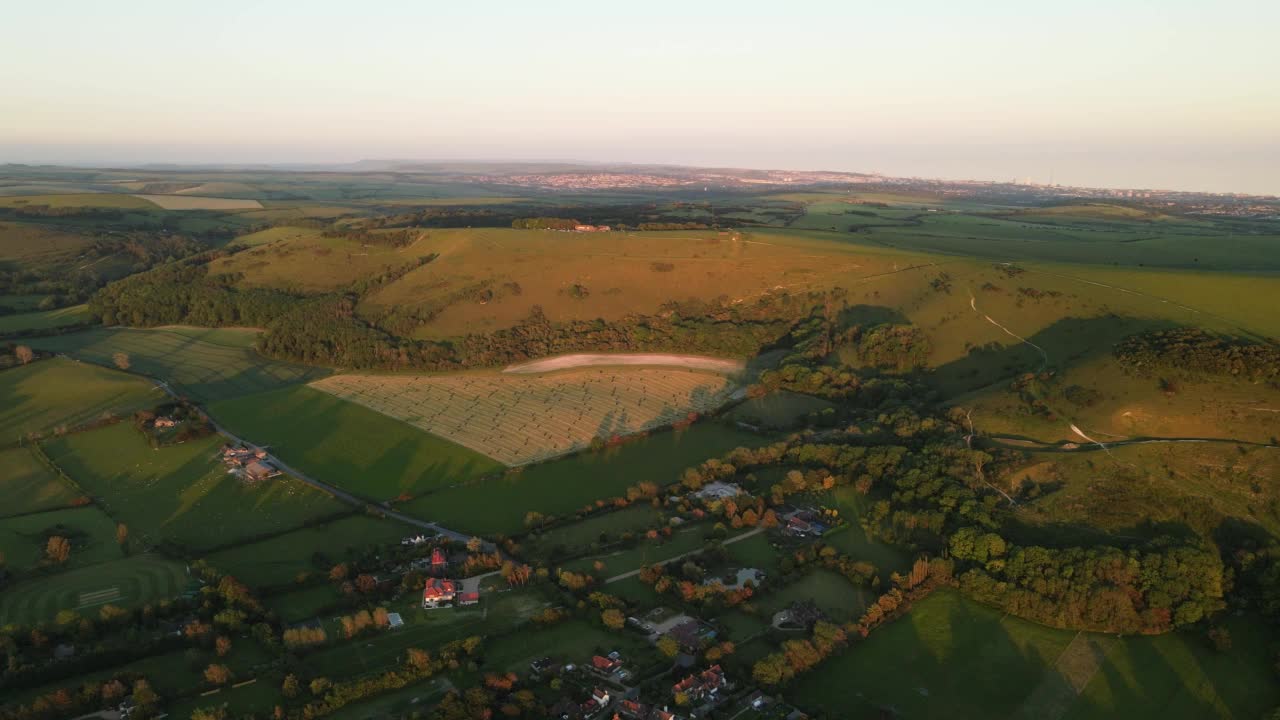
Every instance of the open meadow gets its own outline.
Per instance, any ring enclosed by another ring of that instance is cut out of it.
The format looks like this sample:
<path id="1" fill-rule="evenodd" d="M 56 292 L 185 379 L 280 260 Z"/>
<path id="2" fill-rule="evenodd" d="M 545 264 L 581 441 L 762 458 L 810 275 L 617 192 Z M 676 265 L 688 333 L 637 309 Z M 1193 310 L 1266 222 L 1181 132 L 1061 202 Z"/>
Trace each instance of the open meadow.
<path id="1" fill-rule="evenodd" d="M 594 439 L 603 441 L 668 425 L 715 408 L 726 401 L 733 387 L 729 380 L 718 374 L 673 369 L 623 367 L 568 370 L 543 375 L 475 374 L 409 377 L 377 375 L 336 375 L 310 384 L 316 388 L 398 419 L 511 466 L 528 464 L 588 448 Z"/>
<path id="2" fill-rule="evenodd" d="M 808 710 L 827 713 L 872 712 L 887 707 L 903 718 L 926 718 L 941 715 L 957 718 L 1066 718 L 1077 720 L 1100 718 L 1257 718 L 1280 700 L 1280 689 L 1267 674 L 1267 647 L 1273 635 L 1251 618 L 1232 618 L 1226 623 L 1237 643 L 1230 653 L 1216 653 L 1202 637 L 1188 633 L 1126 639 L 1051 629 L 1020 620 L 967 600 L 953 591 L 941 591 L 917 605 L 909 615 L 888 625 L 800 679 L 792 694 Z"/>
<path id="3" fill-rule="evenodd" d="M 252 483 L 229 473 L 217 453 L 226 440 L 220 434 L 154 450 L 130 423 L 122 422 L 111 426 L 50 440 L 45 448 L 51 460 L 91 494 L 102 499 L 105 506 L 137 535 L 153 542 L 167 541 L 191 548 L 207 548 L 227 545 L 265 533 L 280 531 L 314 520 L 346 512 L 349 506 L 286 475 Z"/>
<path id="4" fill-rule="evenodd" d="M 175 390 L 205 401 L 239 396 L 312 380 L 327 374 L 327 370 L 269 360 L 257 354 L 251 347 L 256 333 L 252 330 L 176 328 L 138 329 L 104 328 L 65 335 L 32 339 L 29 344 L 41 350 L 66 354 L 77 359 L 106 366 L 115 366 L 117 353 L 125 353 L 130 370 L 164 380 Z"/>
<path id="5" fill-rule="evenodd" d="M 106 413 L 124 416 L 136 410 L 159 403 L 166 397 L 148 381 L 134 376 L 97 366 L 60 358 L 40 361 L 0 372 L 0 442 L 16 442 L 20 437 L 30 433 L 47 433 L 59 427 L 72 427 L 98 419 Z"/>

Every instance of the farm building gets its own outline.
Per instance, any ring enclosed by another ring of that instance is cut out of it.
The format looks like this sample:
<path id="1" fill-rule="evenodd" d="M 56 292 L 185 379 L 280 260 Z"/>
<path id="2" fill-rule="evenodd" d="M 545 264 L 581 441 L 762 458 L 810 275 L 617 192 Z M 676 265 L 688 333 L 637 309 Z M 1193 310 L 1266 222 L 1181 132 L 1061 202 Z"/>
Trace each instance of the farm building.
<path id="1" fill-rule="evenodd" d="M 248 479 L 255 482 L 264 480 L 281 475 L 281 471 L 269 462 L 264 460 L 254 460 L 244 467 L 244 471 Z"/>

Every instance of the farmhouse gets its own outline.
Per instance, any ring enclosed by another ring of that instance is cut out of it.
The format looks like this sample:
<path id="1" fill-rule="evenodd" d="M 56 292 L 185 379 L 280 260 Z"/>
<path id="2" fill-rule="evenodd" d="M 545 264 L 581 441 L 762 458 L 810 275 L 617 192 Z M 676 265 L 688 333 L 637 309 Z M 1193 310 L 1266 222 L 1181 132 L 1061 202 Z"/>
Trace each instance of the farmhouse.
<path id="1" fill-rule="evenodd" d="M 244 470 L 245 474 L 248 479 L 255 482 L 264 480 L 281 475 L 281 471 L 269 462 L 264 460 L 255 460 L 245 465 Z"/>
<path id="2" fill-rule="evenodd" d="M 600 674 L 607 676 L 611 675 L 622 667 L 622 662 L 619 657 L 612 656 L 608 657 L 596 655 L 592 658 L 592 670 Z"/>
<path id="3" fill-rule="evenodd" d="M 611 228 L 607 225 L 598 225 L 600 226 L 584 224 L 579 224 L 574 227 L 574 232 L 608 232 Z"/>
<path id="4" fill-rule="evenodd" d="M 439 547 L 435 547 L 432 551 L 430 562 L 431 572 L 441 574 L 447 570 L 448 564 L 447 554 Z"/>
<path id="5" fill-rule="evenodd" d="M 458 595 L 457 585 L 453 580 L 433 578 L 428 578 L 423 591 L 423 609 L 434 609 L 451 606 L 454 602 Z"/>
<path id="6" fill-rule="evenodd" d="M 593 717 L 607 707 L 611 699 L 609 693 L 605 690 L 597 687 L 593 691 L 591 697 L 583 703 L 582 710 L 584 717 Z"/>

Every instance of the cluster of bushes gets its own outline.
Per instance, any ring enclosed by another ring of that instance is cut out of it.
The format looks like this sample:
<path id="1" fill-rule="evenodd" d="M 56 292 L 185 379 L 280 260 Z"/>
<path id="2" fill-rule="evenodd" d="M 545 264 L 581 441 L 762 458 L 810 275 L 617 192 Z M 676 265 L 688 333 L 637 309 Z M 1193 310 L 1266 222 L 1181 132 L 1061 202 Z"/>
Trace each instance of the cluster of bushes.
<path id="1" fill-rule="evenodd" d="M 577 226 L 581 224 L 578 220 L 569 218 L 549 217 L 528 217 L 514 220 L 511 225 L 513 229 L 562 230 L 572 230 Z"/>
<path id="2" fill-rule="evenodd" d="M 164 266 L 111 283 L 94 295 L 89 304 L 90 311 L 106 325 L 125 325 L 151 327 L 168 324 L 191 324 L 210 327 L 227 326 L 263 326 L 284 313 L 298 301 L 291 296 L 274 290 L 236 288 L 234 276 L 209 275 L 207 264 L 185 263 Z"/>

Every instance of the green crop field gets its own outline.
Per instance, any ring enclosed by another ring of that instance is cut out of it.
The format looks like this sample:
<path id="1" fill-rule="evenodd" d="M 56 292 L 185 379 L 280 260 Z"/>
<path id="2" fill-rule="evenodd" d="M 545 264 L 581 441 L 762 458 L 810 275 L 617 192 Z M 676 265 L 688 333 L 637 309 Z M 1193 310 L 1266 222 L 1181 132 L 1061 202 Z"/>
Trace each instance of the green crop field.
<path id="1" fill-rule="evenodd" d="M 214 417 L 228 428 L 260 444 L 270 445 L 274 453 L 298 470 L 363 497 L 383 502 L 404 494 L 415 495 L 461 483 L 500 469 L 502 465 L 476 452 L 425 433 L 405 423 L 312 388 L 299 386 L 235 399 L 215 402 L 209 406 Z"/>
<path id="2" fill-rule="evenodd" d="M 71 427 L 97 419 L 105 413 L 124 415 L 137 409 L 161 402 L 165 396 L 148 381 L 119 372 L 63 359 L 39 361 L 0 372 L 0 439 L 11 443 L 27 433 L 50 431 L 59 426 Z"/>
<path id="3" fill-rule="evenodd" d="M 286 475 L 252 484 L 228 473 L 216 453 L 226 440 L 218 435 L 153 450 L 131 423 L 123 422 L 104 428 L 54 439 L 47 444 L 48 457 L 91 494 L 105 499 L 106 506 L 136 533 L 153 541 L 166 540 L 194 548 L 221 546 L 264 533 L 289 529 L 310 520 L 345 512 L 347 505 Z"/>
<path id="4" fill-rule="evenodd" d="M 0 450 L 0 497 L 4 498 L 4 507 L 0 511 L 0 518 L 36 511 L 48 510 L 68 506 L 70 502 L 79 496 L 74 488 L 61 480 L 27 447 L 15 447 Z"/>
<path id="5" fill-rule="evenodd" d="M 72 610 L 84 613 L 97 613 L 100 607 L 107 604 L 123 607 L 132 607 L 173 597 L 189 587 L 184 565 L 152 555 L 136 555 L 123 559 L 90 565 L 47 576 L 29 579 L 9 586 L 0 595 L 0 626 L 12 623 L 28 625 L 52 621 L 61 610 Z"/>
<path id="6" fill-rule="evenodd" d="M 97 507 L 71 508 L 0 519 L 0 551 L 4 556 L 8 568 L 20 572 L 40 567 L 72 568 L 117 559 L 122 556 L 122 550 L 115 540 L 116 523 Z M 70 556 L 64 564 L 56 565 L 46 560 L 45 552 L 48 539 L 54 536 L 66 538 L 71 544 Z"/>
<path id="7" fill-rule="evenodd" d="M 222 550 L 205 557 L 209 564 L 251 585 L 258 586 L 284 586 L 293 582 L 303 573 L 327 573 L 332 566 L 347 560 L 373 545 L 398 543 L 404 537 L 422 532 L 418 528 L 392 520 L 356 515 L 320 525 L 304 528 L 268 539 Z"/>
<path id="8" fill-rule="evenodd" d="M 1160 636 L 1124 638 L 1060 631 L 1013 618 L 966 600 L 952 591 L 940 591 L 915 607 L 906 617 L 876 630 L 867 641 L 859 643 L 800 679 L 791 695 L 807 709 L 823 712 L 873 712 L 876 708 L 891 707 L 902 717 L 1019 718 L 1063 717 L 1078 720 L 1097 718 L 1257 718 L 1280 700 L 1280 689 L 1268 675 L 1267 659 L 1271 636 L 1249 618 L 1234 618 L 1226 622 L 1236 646 L 1230 653 L 1215 653 L 1202 638 L 1183 633 Z"/>
<path id="9" fill-rule="evenodd" d="M 0 336 L 10 333 L 15 333 L 30 330 L 44 330 L 82 323 L 89 321 L 90 316 L 85 305 L 77 305 L 53 310 L 0 316 Z"/>
<path id="10" fill-rule="evenodd" d="M 63 353 L 79 359 L 111 367 L 116 353 L 126 353 L 130 370 L 161 379 L 177 390 L 202 400 L 220 399 L 264 391 L 286 385 L 307 382 L 327 374 L 326 370 L 278 362 L 261 357 L 251 348 L 254 335 L 251 331 L 219 330 L 198 332 L 189 328 L 145 330 L 110 328 L 30 340 L 29 344 L 40 350 Z"/>
<path id="11" fill-rule="evenodd" d="M 516 533 L 524 528 L 525 513 L 532 511 L 558 516 L 572 513 L 598 500 L 622 494 L 627 487 L 645 481 L 663 485 L 676 482 L 684 469 L 740 446 L 753 446 L 767 442 L 766 438 L 704 421 L 682 431 L 664 431 L 630 441 L 620 446 L 576 455 L 527 468 L 497 477 L 446 488 L 407 503 L 403 509 L 416 517 L 439 522 L 454 529 L 477 534 Z"/>

